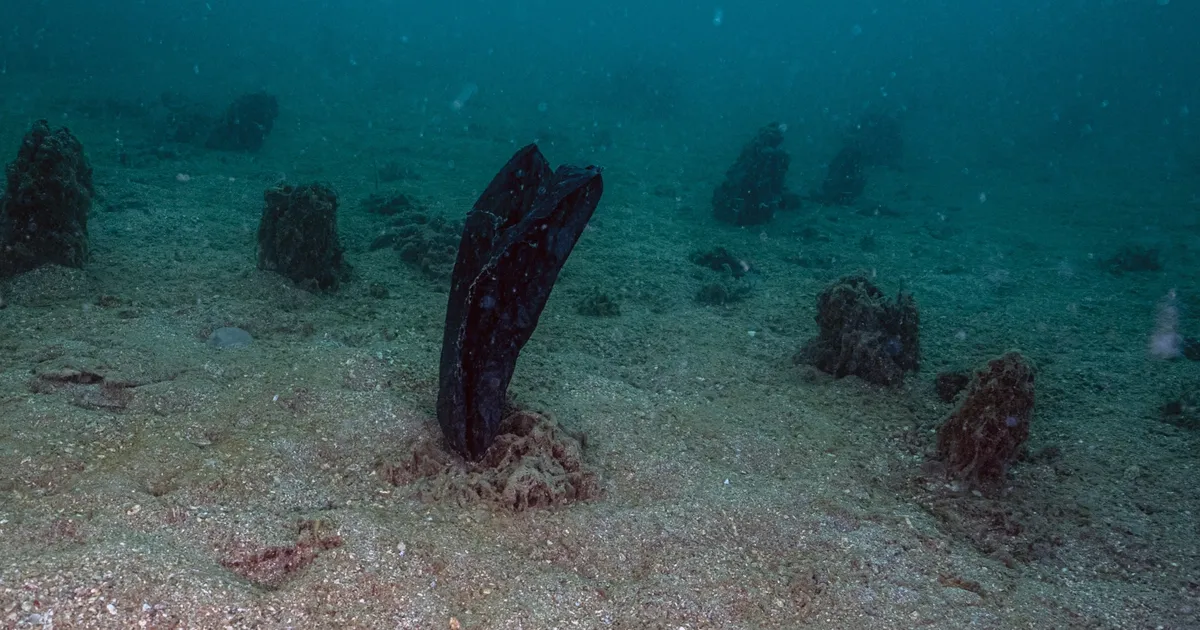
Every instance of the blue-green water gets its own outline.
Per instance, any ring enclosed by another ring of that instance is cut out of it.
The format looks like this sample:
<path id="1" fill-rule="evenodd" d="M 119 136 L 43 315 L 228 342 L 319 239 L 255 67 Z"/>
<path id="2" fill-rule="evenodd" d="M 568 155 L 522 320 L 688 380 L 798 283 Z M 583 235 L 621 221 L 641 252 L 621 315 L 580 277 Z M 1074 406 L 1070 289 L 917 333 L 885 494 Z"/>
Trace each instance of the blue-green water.
<path id="1" fill-rule="evenodd" d="M 399 2 L 46 2 L 6 6 L 0 30 L 0 158 L 17 174 L 21 144 L 37 119 L 71 130 L 94 170 L 84 266 L 10 265 L 46 227 L 0 219 L 0 438 L 0 627 L 732 628 L 1200 628 L 1197 467 L 1200 448 L 1200 128 L 1200 7 L 1190 1 L 729 3 L 462 2 L 422 7 Z M 493 469 L 470 468 L 443 446 L 435 414 L 444 317 L 463 218 L 509 156 L 534 141 L 552 164 L 601 165 L 605 191 L 520 359 L 509 391 L 516 406 L 555 420 L 517 443 L 533 453 Z M 261 265 L 259 236 L 266 191 L 317 183 L 337 194 L 336 225 L 345 263 L 335 290 L 320 291 Z M 841 364 L 813 358 L 821 295 L 853 273 L 880 287 L 879 304 L 910 293 L 920 314 L 919 370 L 885 367 L 907 351 L 899 327 L 837 347 L 862 351 Z M 762 196 L 763 221 L 718 221 L 713 193 L 738 172 L 771 180 L 767 161 L 732 169 L 756 134 L 776 123 L 788 161 L 781 189 Z M 946 419 L 966 415 L 1005 440 L 1020 426 L 1029 433 L 991 480 L 957 473 L 938 440 Z M 970 405 L 988 361 L 1015 349 L 1033 369 L 1033 410 L 1010 410 L 1025 389 Z M 229 107 L 245 94 L 272 99 L 278 110 L 248 148 L 216 129 L 252 116 Z M 835 200 L 824 182 L 844 149 L 858 151 L 862 193 Z M 967 378 L 967 391 L 939 396 L 954 372 Z"/>

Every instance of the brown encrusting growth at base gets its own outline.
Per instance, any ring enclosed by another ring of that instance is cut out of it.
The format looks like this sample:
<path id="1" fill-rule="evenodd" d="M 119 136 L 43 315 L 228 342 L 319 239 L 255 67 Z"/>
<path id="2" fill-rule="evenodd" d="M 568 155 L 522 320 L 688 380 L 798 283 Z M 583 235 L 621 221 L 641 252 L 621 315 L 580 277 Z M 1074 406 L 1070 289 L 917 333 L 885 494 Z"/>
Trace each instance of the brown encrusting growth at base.
<path id="1" fill-rule="evenodd" d="M 342 538 L 334 533 L 331 523 L 321 520 L 302 520 L 297 525 L 297 540 L 293 545 L 248 549 L 240 546 L 221 559 L 221 565 L 257 585 L 271 589 L 277 588 L 297 573 L 311 564 L 322 551 L 342 546 Z"/>
<path id="2" fill-rule="evenodd" d="M 1011 352 L 989 362 L 986 367 L 977 373 L 964 400 L 938 431 L 938 454 L 944 460 L 947 472 L 953 476 L 970 481 L 994 481 L 1002 479 L 1008 467 L 1018 456 L 1022 445 L 1029 435 L 1029 423 L 1034 404 L 1034 371 L 1018 352 Z"/>
<path id="3" fill-rule="evenodd" d="M 514 512 L 559 506 L 598 498 L 602 492 L 598 475 L 583 463 L 584 439 L 570 435 L 549 418 L 529 412 L 518 411 L 506 417 L 501 426 L 501 433 L 479 462 L 468 462 L 450 453 L 431 440 L 421 440 L 413 446 L 406 460 L 398 464 L 383 463 L 379 468 L 381 478 L 396 486 L 418 485 L 418 493 L 424 500 L 437 501 L 452 499 L 463 505 L 481 503 Z"/>

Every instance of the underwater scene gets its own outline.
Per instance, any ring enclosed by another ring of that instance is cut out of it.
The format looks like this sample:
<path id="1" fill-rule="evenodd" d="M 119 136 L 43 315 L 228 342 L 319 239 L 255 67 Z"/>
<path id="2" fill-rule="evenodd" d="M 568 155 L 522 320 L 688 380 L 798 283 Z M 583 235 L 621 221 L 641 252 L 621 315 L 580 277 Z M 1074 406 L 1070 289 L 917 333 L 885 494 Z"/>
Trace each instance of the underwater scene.
<path id="1" fill-rule="evenodd" d="M 1190 0 L 902 0 L 566 3 L 543 0 L 463 0 L 431 4 L 390 0 L 29 0 L 6 3 L 0 23 L 0 572 L 0 628 L 795 629 L 1200 629 L 1200 111 L 1200 4 Z"/>

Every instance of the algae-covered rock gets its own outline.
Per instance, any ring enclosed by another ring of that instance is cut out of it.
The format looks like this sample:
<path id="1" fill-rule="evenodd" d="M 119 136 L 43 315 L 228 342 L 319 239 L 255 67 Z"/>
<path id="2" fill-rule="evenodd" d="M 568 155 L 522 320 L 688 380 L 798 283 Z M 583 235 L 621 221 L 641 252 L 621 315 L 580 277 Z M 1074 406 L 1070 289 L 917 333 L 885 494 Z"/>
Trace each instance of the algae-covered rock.
<path id="1" fill-rule="evenodd" d="M 348 274 L 349 266 L 343 261 L 343 249 L 339 241 L 336 217 L 338 205 L 337 197 L 333 190 L 320 184 L 296 187 L 285 185 L 265 191 L 265 204 L 258 232 L 258 256 L 260 269 L 278 272 L 307 288 L 335 291 Z"/>
<path id="2" fill-rule="evenodd" d="M 1018 352 L 1011 352 L 991 361 L 976 373 L 963 400 L 938 431 L 937 449 L 949 475 L 971 481 L 996 481 L 1003 478 L 1008 468 L 1020 454 L 1020 448 L 1028 437 L 1031 417 L 1034 405 L 1034 370 Z"/>
<path id="3" fill-rule="evenodd" d="M 715 218 L 720 221 L 737 225 L 763 224 L 771 220 L 776 212 L 786 206 L 791 198 L 786 196 L 785 183 L 790 157 L 781 147 L 784 137 L 784 125 L 773 123 L 761 128 L 752 140 L 745 145 L 737 160 L 728 170 L 724 182 L 713 192 L 712 205 Z"/>
<path id="4" fill-rule="evenodd" d="M 820 332 L 795 358 L 796 362 L 806 362 L 838 378 L 855 375 L 869 382 L 884 385 L 895 385 L 902 382 L 904 373 L 918 370 L 920 354 L 919 343 L 919 314 L 912 295 L 900 293 L 894 301 L 887 300 L 881 291 L 860 274 L 842 278 L 818 295 L 818 312 L 816 318 Z"/>
<path id="5" fill-rule="evenodd" d="M 8 165 L 6 173 L 7 188 L 0 202 L 0 277 L 23 272 L 49 263 L 81 269 L 88 257 L 88 238 L 87 221 L 94 194 L 91 167 L 78 140 L 64 127 L 52 131 L 46 120 L 38 120 L 25 136 L 15 161 Z"/>

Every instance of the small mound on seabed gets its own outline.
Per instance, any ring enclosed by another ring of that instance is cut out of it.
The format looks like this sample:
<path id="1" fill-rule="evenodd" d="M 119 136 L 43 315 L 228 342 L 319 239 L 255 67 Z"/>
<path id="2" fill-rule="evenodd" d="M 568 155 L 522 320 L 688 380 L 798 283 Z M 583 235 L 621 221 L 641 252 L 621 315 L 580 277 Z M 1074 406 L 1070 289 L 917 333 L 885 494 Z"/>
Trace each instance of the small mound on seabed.
<path id="1" fill-rule="evenodd" d="M 515 512 L 566 505 L 598 498 L 602 492 L 598 475 L 583 464 L 584 438 L 570 435 L 549 418 L 532 413 L 519 411 L 507 416 L 501 427 L 501 433 L 479 462 L 469 462 L 448 451 L 431 439 L 423 439 L 414 444 L 405 460 L 397 464 L 381 463 L 378 468 L 381 478 L 396 486 L 414 486 L 419 497 L 429 501 L 455 500 L 459 505 L 484 504 Z"/>

